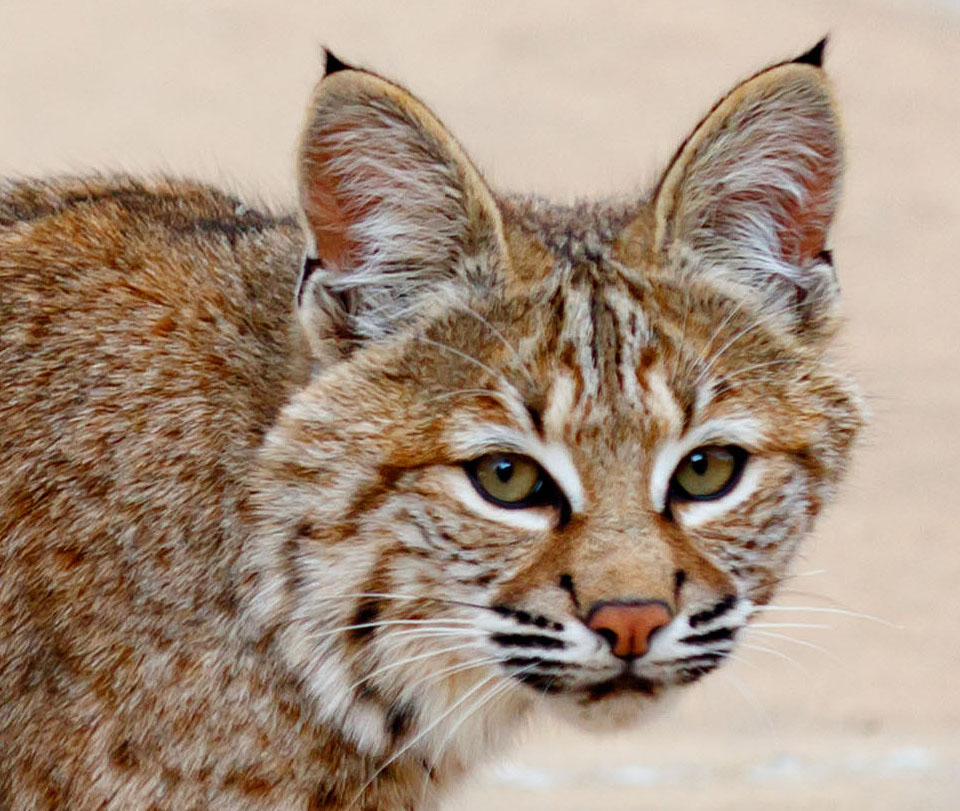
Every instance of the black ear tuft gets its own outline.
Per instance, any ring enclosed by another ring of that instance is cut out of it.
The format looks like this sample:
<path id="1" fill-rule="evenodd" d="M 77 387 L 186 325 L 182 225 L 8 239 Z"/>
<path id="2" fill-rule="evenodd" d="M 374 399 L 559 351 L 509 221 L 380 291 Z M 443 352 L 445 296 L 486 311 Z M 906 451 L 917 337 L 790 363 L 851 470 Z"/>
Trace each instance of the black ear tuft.
<path id="1" fill-rule="evenodd" d="M 328 76 L 334 73 L 344 70 L 354 70 L 353 66 L 343 62 L 324 46 L 323 50 L 325 59 L 324 64 L 324 76 Z"/>
<path id="2" fill-rule="evenodd" d="M 824 53 L 828 40 L 828 36 L 824 36 L 823 38 L 807 51 L 794 59 L 792 63 L 803 64 L 808 64 L 817 67 L 822 67 Z"/>

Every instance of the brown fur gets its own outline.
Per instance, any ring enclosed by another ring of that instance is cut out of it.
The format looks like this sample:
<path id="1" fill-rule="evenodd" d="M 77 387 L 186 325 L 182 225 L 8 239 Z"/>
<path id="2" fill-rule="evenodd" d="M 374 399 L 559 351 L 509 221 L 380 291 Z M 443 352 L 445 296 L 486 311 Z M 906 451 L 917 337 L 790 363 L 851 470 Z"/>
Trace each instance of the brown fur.
<path id="1" fill-rule="evenodd" d="M 836 323 L 836 283 L 824 252 L 843 162 L 835 105 L 823 72 L 811 64 L 779 65 L 741 84 L 696 128 L 649 199 L 569 207 L 494 193 L 432 113 L 400 87 L 340 63 L 316 90 L 301 148 L 301 221 L 259 210 L 214 189 L 181 181 L 98 176 L 10 182 L 0 190 L 0 734 L 0 809 L 427 809 L 479 758 L 496 749 L 542 691 L 547 705 L 592 726 L 628 724 L 665 693 L 703 674 L 678 659 L 641 672 L 642 689 L 584 673 L 613 666 L 584 622 L 591 606 L 612 600 L 662 600 L 690 635 L 730 613 L 729 637 L 774 593 L 800 541 L 840 479 L 861 420 L 856 393 L 826 355 Z M 663 503 L 671 448 L 710 423 L 720 427 L 703 442 L 742 444 L 750 454 L 749 498 L 713 515 L 699 504 Z M 567 519 L 548 506 L 519 511 L 481 505 L 461 465 L 497 449 L 540 455 L 570 502 Z M 553 665 L 480 662 L 473 646 L 520 660 L 580 651 Z"/>

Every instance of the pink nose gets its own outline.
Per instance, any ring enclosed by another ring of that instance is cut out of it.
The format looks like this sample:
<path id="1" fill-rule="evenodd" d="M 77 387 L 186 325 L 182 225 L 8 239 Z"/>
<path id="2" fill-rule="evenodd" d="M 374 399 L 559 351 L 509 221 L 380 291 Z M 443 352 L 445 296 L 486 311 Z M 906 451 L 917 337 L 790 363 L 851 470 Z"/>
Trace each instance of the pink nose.
<path id="1" fill-rule="evenodd" d="M 621 658 L 633 658 L 641 656 L 647 652 L 650 640 L 655 632 L 669 623 L 672 615 L 668 607 L 660 601 L 642 601 L 629 603 L 617 603 L 609 602 L 595 604 L 589 614 L 586 625 L 609 642 L 614 655 Z"/>

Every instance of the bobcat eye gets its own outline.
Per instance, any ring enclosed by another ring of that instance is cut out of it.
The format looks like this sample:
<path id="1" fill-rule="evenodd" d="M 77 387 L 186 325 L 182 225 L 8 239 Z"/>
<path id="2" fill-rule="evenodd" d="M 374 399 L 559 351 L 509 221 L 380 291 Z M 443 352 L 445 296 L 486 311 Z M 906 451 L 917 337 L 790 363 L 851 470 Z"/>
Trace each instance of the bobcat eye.
<path id="1" fill-rule="evenodd" d="M 683 500 L 707 500 L 719 498 L 729 492 L 737 482 L 744 466 L 748 454 L 740 447 L 732 446 L 705 446 L 697 448 L 687 455 L 679 464 L 674 472 L 670 485 L 670 493 L 675 498 Z"/>
<path id="2" fill-rule="evenodd" d="M 527 456 L 510 453 L 492 453 L 469 462 L 465 466 L 473 484 L 481 496 L 498 506 L 510 508 L 526 508 L 536 506 L 561 504 L 564 500 L 557 486 L 541 466 Z"/>

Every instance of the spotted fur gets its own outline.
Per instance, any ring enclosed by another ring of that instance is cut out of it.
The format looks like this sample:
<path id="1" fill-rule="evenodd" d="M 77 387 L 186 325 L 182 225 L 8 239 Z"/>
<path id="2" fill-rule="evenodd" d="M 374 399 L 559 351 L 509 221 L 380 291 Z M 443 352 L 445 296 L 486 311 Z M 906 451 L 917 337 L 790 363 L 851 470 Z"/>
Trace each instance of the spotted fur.
<path id="1" fill-rule="evenodd" d="M 7 183 L 0 192 L 0 763 L 0 809 L 429 809 L 482 757 L 500 750 L 522 719 L 548 710 L 595 728 L 631 724 L 725 661 L 750 616 L 773 596 L 799 543 L 837 487 L 862 420 L 856 391 L 830 358 L 838 289 L 826 243 L 844 165 L 835 104 L 819 60 L 808 55 L 757 74 L 731 91 L 692 133 L 651 195 L 617 203 L 555 205 L 541 199 L 495 194 L 430 110 L 397 85 L 334 58 L 311 103 L 300 151 L 300 218 L 272 214 L 213 189 L 180 181 L 97 176 Z M 484 499 L 463 465 L 491 451 L 523 454 L 537 462 L 562 494 L 561 503 L 509 510 Z M 687 453 L 708 444 L 741 446 L 749 457 L 737 484 L 715 501 L 684 501 L 671 497 L 672 472 Z M 670 618 L 639 657 L 615 657 L 608 637 L 587 625 L 592 607 L 631 601 L 656 601 Z"/>

